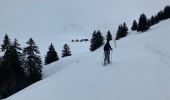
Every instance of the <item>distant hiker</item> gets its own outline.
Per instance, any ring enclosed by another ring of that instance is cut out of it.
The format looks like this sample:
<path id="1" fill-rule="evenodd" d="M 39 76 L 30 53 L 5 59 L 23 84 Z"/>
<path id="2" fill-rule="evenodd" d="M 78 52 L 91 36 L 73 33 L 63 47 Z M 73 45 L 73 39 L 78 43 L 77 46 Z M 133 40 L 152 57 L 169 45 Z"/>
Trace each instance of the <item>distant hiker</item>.
<path id="1" fill-rule="evenodd" d="M 109 41 L 107 41 L 104 47 L 104 65 L 108 64 L 106 63 L 110 64 L 110 50 L 112 50 L 111 46 L 110 45 Z"/>

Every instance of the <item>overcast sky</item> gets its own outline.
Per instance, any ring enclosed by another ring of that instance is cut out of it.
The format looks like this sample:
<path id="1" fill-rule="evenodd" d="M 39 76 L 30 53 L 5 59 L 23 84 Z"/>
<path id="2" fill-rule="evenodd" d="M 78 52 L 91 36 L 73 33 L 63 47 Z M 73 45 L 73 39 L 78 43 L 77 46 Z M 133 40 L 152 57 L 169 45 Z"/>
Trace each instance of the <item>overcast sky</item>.
<path id="1" fill-rule="evenodd" d="M 5 32 L 10 33 L 39 33 L 43 34 L 48 33 L 53 33 L 65 31 L 88 31 L 97 28 L 101 28 L 101 29 L 114 27 L 116 28 L 118 24 L 123 22 L 124 21 L 128 22 L 126 23 L 131 23 L 132 19 L 136 18 L 140 15 L 139 14 L 144 12 L 145 13 L 149 16 L 156 13 L 157 12 L 162 9 L 165 5 L 169 4 L 170 0 L 0 0 L 0 32 L 5 33 Z"/>

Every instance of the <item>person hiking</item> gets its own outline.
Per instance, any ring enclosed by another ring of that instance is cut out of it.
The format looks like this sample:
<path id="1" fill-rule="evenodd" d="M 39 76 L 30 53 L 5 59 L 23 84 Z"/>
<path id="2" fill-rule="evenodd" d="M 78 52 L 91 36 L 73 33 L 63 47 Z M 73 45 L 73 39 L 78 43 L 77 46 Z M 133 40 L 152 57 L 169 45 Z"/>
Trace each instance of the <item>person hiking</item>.
<path id="1" fill-rule="evenodd" d="M 110 64 L 110 50 L 112 50 L 111 46 L 110 45 L 109 41 L 107 41 L 104 47 L 104 65 L 108 64 L 106 63 Z"/>

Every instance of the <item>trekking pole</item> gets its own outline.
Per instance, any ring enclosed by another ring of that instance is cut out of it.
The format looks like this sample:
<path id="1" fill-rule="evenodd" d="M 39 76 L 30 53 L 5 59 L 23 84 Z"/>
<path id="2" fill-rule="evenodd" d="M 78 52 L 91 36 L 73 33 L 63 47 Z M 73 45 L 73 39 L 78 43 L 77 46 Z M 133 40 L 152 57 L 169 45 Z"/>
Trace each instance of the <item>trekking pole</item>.
<path id="1" fill-rule="evenodd" d="M 103 54 L 102 65 L 104 65 L 104 56 L 105 56 L 103 51 Z"/>
<path id="2" fill-rule="evenodd" d="M 115 49 L 117 47 L 116 44 L 116 39 L 114 39 L 114 41 Z"/>
<path id="3" fill-rule="evenodd" d="M 111 51 L 111 64 L 112 62 L 112 49 Z"/>

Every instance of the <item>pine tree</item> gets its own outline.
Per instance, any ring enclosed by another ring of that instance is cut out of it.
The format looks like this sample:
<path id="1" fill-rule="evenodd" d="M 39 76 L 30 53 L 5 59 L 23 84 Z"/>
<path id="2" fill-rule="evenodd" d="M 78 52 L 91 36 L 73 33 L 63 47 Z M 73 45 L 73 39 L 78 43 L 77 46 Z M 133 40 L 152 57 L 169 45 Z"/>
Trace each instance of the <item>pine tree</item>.
<path id="1" fill-rule="evenodd" d="M 155 24 L 159 23 L 160 20 L 159 19 L 158 15 L 156 15 L 154 16 L 155 20 Z"/>
<path id="2" fill-rule="evenodd" d="M 166 19 L 170 18 L 170 6 L 168 4 L 164 9 L 164 19 Z"/>
<path id="3" fill-rule="evenodd" d="M 141 14 L 141 15 L 138 22 L 138 27 L 137 31 L 139 31 L 143 32 L 148 30 L 150 26 L 148 22 L 148 20 L 145 14 Z"/>
<path id="4" fill-rule="evenodd" d="M 21 51 L 23 49 L 19 46 L 21 45 L 19 44 L 17 39 L 15 37 L 13 44 L 14 47 L 17 51 Z"/>
<path id="5" fill-rule="evenodd" d="M 116 36 L 116 40 L 120 40 L 118 39 L 122 38 L 122 33 L 121 35 L 122 31 L 122 27 L 124 26 L 120 25 L 119 24 Z"/>
<path id="6" fill-rule="evenodd" d="M 151 21 L 151 19 L 148 19 L 148 25 L 149 27 L 152 26 Z"/>
<path id="7" fill-rule="evenodd" d="M 7 34 L 6 33 L 3 41 L 3 44 L 1 46 L 1 51 L 3 52 L 8 49 L 9 49 L 9 48 L 11 44 L 10 40 Z"/>
<path id="8" fill-rule="evenodd" d="M 123 24 L 123 31 L 125 35 L 125 37 L 128 33 L 128 28 L 125 22 Z"/>
<path id="9" fill-rule="evenodd" d="M 112 39 L 112 35 L 110 31 L 108 31 L 106 36 L 107 40 L 107 41 L 111 41 Z"/>
<path id="10" fill-rule="evenodd" d="M 98 48 L 102 46 L 104 43 L 104 36 L 103 38 L 102 34 L 100 30 L 98 32 L 97 30 L 96 36 L 97 42 L 97 46 Z"/>
<path id="11" fill-rule="evenodd" d="M 55 61 L 58 61 L 59 59 L 59 58 L 56 51 L 55 50 L 55 49 L 52 43 L 51 44 L 49 48 L 49 52 L 48 50 L 46 57 L 45 58 L 45 64 L 49 64 Z"/>
<path id="12" fill-rule="evenodd" d="M 17 39 L 15 37 L 13 44 L 12 45 L 17 52 L 19 56 L 21 61 L 25 60 L 24 59 L 23 56 L 21 52 L 22 48 L 20 46 L 20 44 L 19 44 Z"/>
<path id="13" fill-rule="evenodd" d="M 125 22 L 122 26 L 122 24 L 118 26 L 118 28 L 116 36 L 116 40 L 119 40 L 121 38 L 126 37 L 128 33 L 128 29 L 126 25 L 126 24 Z"/>
<path id="14" fill-rule="evenodd" d="M 137 25 L 137 21 L 135 20 L 134 19 L 131 29 L 133 31 L 137 30 L 138 26 Z"/>
<path id="15" fill-rule="evenodd" d="M 151 26 L 155 24 L 156 24 L 156 20 L 154 16 L 151 16 L 150 23 Z"/>
<path id="16" fill-rule="evenodd" d="M 66 43 L 63 47 L 62 53 L 62 57 L 72 56 L 70 55 L 72 55 L 70 49 L 70 48 Z"/>
<path id="17" fill-rule="evenodd" d="M 100 47 L 104 44 L 104 36 L 103 38 L 101 31 L 100 33 L 100 29 L 99 31 L 96 32 L 96 31 L 93 32 L 92 37 L 90 43 L 91 43 L 90 46 L 90 51 L 94 51 Z"/>
<path id="18" fill-rule="evenodd" d="M 12 44 L 12 48 L 13 46 L 14 50 L 17 54 L 18 58 L 17 57 L 20 66 L 18 67 L 18 71 L 17 71 L 19 75 L 18 76 L 17 82 L 19 82 L 18 86 L 18 90 L 22 89 L 26 86 L 25 83 L 25 79 L 26 75 L 24 67 L 24 62 L 25 64 L 24 59 L 24 57 L 22 53 L 21 52 L 22 48 L 21 48 L 19 43 L 17 39 L 15 38 L 13 43 Z"/>
<path id="19" fill-rule="evenodd" d="M 158 21 L 164 20 L 165 18 L 165 16 L 164 11 L 160 10 L 162 11 L 159 11 L 157 15 L 158 19 Z"/>
<path id="20" fill-rule="evenodd" d="M 90 43 L 91 43 L 90 47 L 90 51 L 93 51 L 97 48 L 96 43 L 97 42 L 96 39 L 96 32 L 95 29 L 92 35 L 92 37 Z"/>
<path id="21" fill-rule="evenodd" d="M 8 49 L 6 50 L 4 55 L 3 58 L 4 59 L 1 64 L 0 67 L 0 94 L 1 98 L 5 98 L 15 93 L 23 88 L 24 88 L 25 84 L 24 85 L 25 81 L 25 73 L 23 68 L 22 67 L 21 60 L 20 62 L 19 56 L 17 50 L 13 47 L 15 46 L 10 45 Z"/>
<path id="22" fill-rule="evenodd" d="M 27 84 L 29 85 L 38 81 L 42 79 L 42 72 L 41 74 L 42 70 L 42 62 L 39 54 L 40 54 L 38 46 L 37 46 L 32 38 L 30 38 L 29 41 L 26 42 L 26 43 L 28 46 L 24 48 L 23 53 L 25 57 L 25 62 L 24 67 L 26 68 L 27 80 Z"/>

